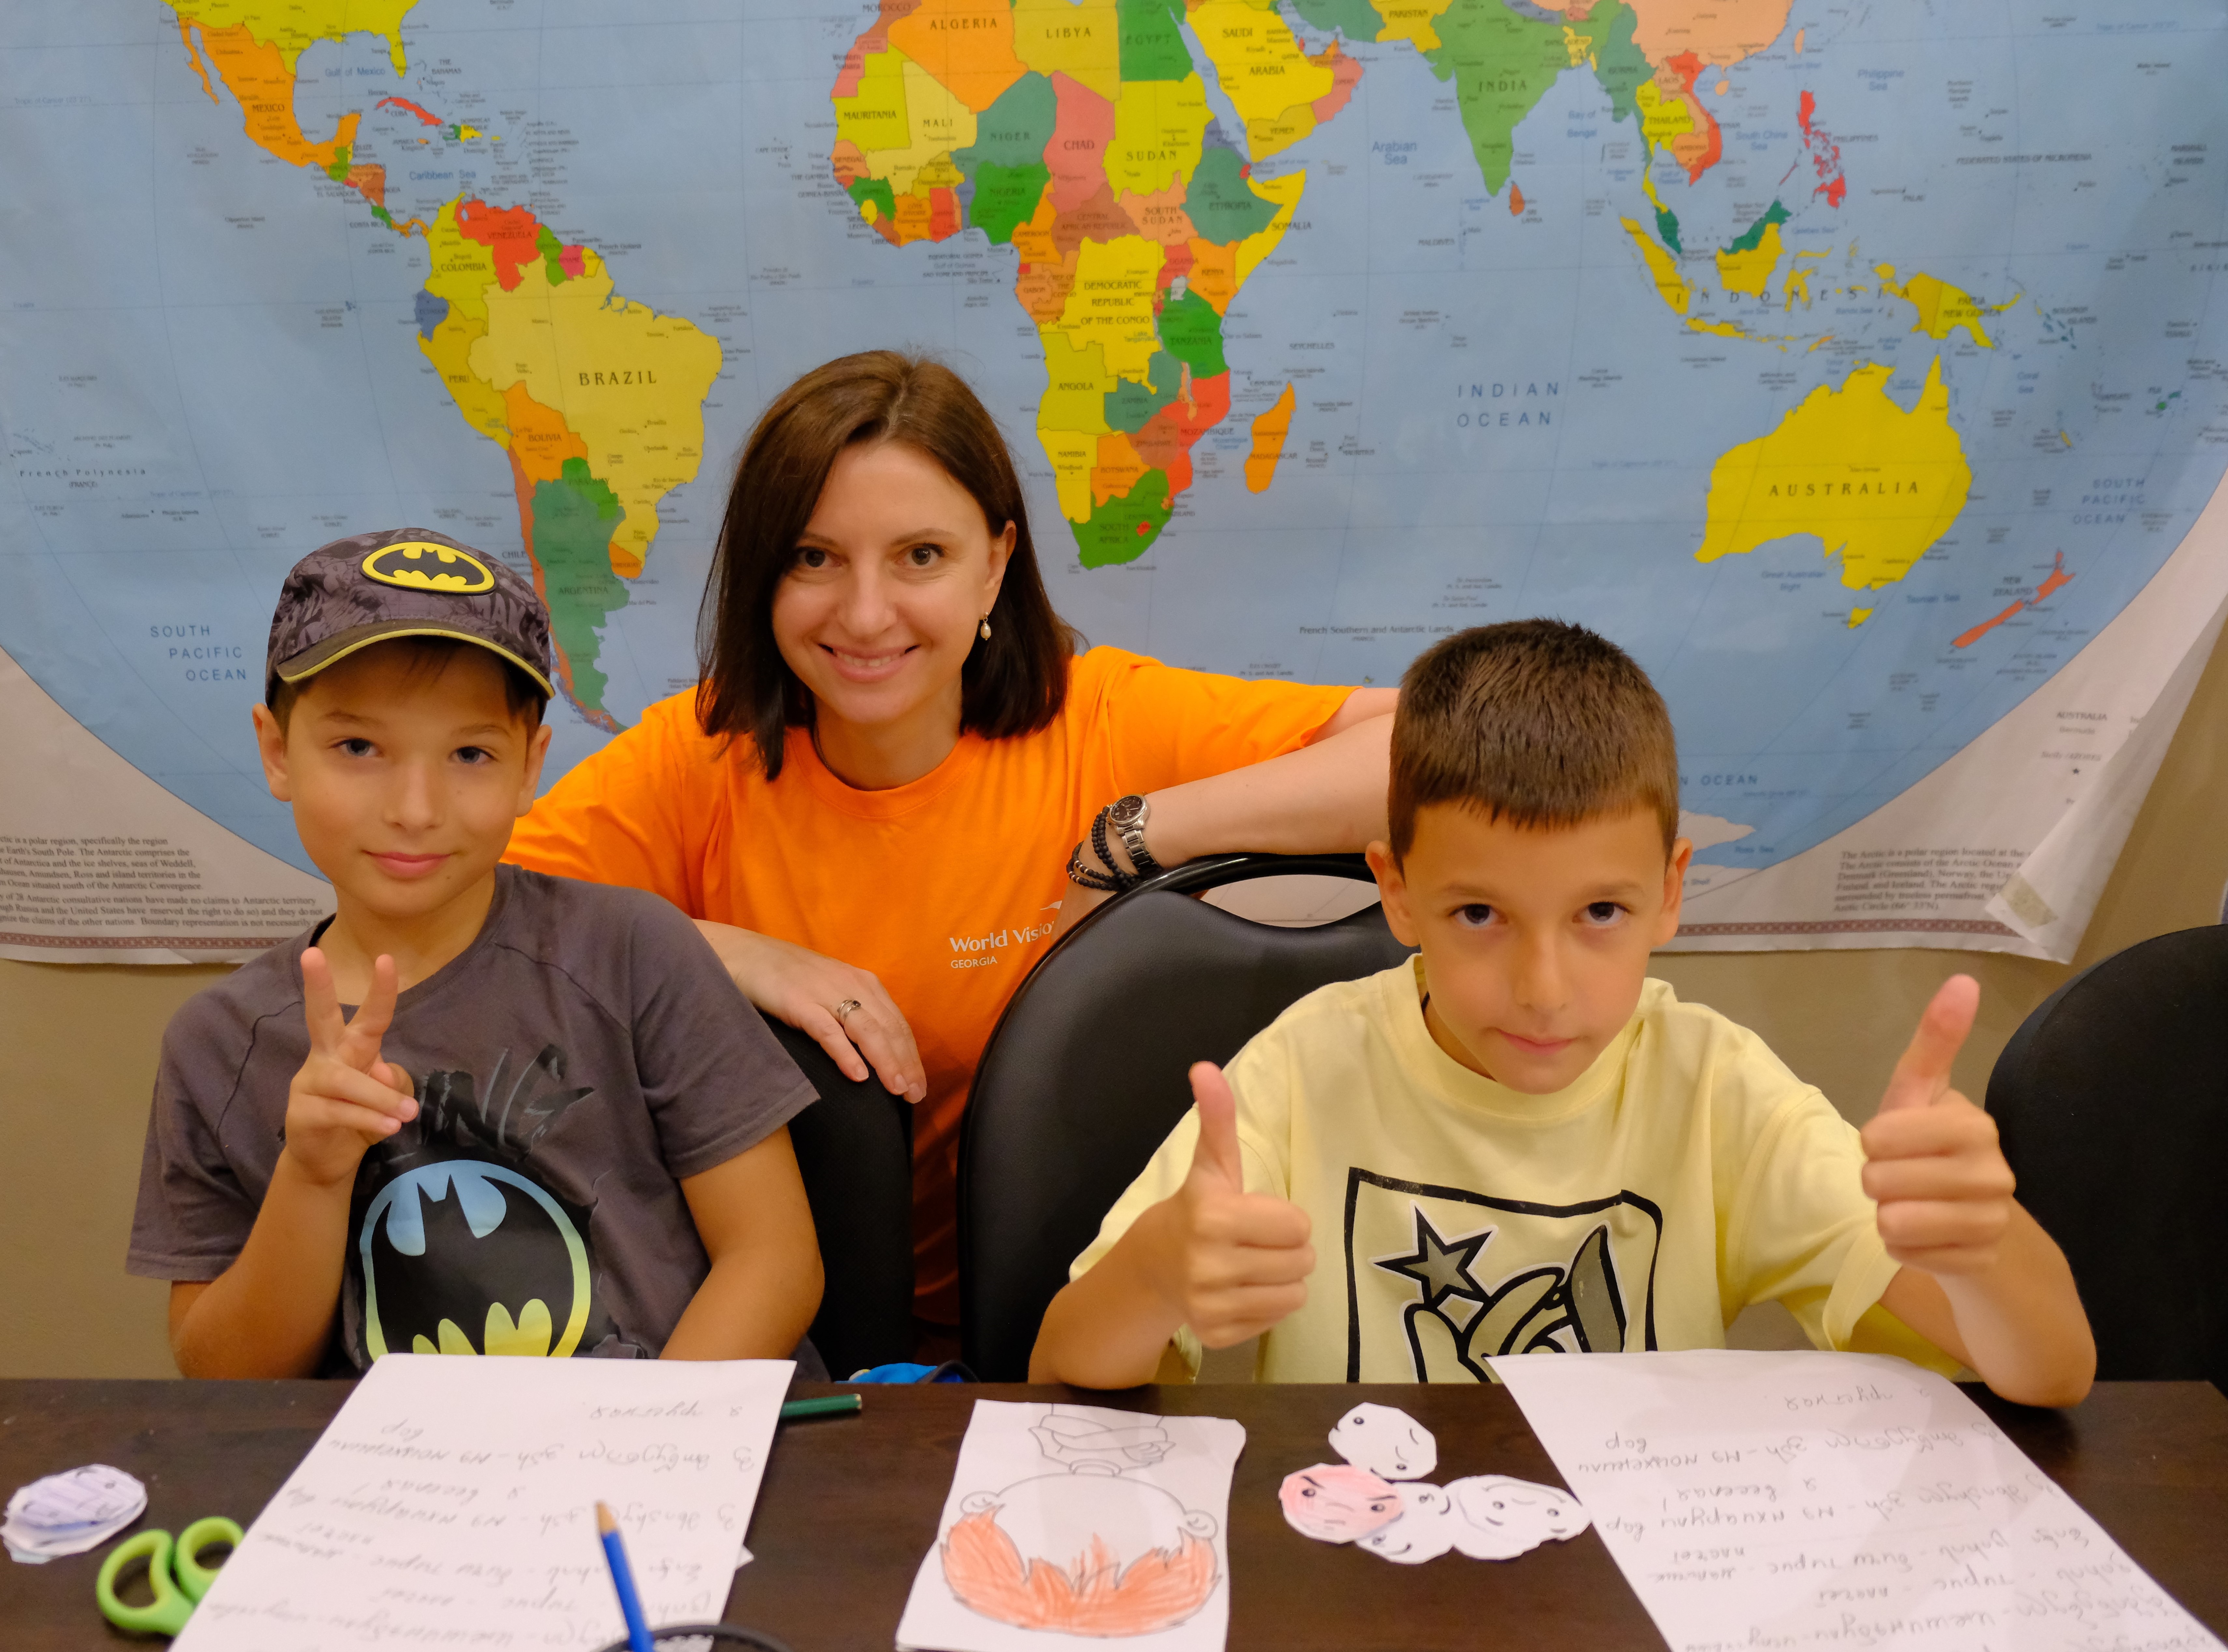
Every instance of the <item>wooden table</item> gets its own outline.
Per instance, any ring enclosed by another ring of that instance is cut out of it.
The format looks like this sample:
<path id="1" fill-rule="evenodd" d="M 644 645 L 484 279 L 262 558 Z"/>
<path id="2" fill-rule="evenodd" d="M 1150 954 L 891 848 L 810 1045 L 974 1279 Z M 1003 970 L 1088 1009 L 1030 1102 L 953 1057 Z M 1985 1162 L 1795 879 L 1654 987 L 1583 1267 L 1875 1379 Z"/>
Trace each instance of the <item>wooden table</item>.
<path id="1" fill-rule="evenodd" d="M 1231 1506 L 1232 1649 L 1320 1649 L 1425 1652 L 1442 1648 L 1661 1649 L 1651 1623 L 1593 1533 L 1501 1566 L 1451 1559 L 1396 1572 L 1372 1555 L 1305 1540 L 1284 1525 L 1273 1494 L 1284 1474 L 1326 1457 L 1325 1433 L 1344 1408 L 1363 1399 L 1403 1406 L 1437 1435 L 1441 1479 L 1493 1471 L 1551 1482 L 1559 1478 L 1505 1390 L 1465 1386 L 1213 1386 L 1145 1389 L 1109 1397 L 1038 1386 L 869 1388 L 862 1415 L 785 1425 L 774 1451 L 748 1538 L 757 1560 L 739 1574 L 726 1617 L 778 1636 L 798 1652 L 888 1652 L 914 1571 L 932 1543 L 973 1399 L 1070 1399 L 1145 1411 L 1236 1417 L 1249 1431 Z M 0 1380 L 0 1493 L 57 1469 L 103 1461 L 136 1474 L 150 1487 L 147 1523 L 173 1530 L 205 1514 L 251 1520 L 307 1450 L 349 1390 L 347 1384 Z M 1973 1390 L 1982 1406 L 2145 1567 L 2214 1632 L 2228 1636 L 2228 1398 L 2202 1383 L 2102 1384 L 2084 1406 L 2067 1413 L 2023 1411 Z M 110 1630 L 91 1598 L 98 1553 L 35 1567 L 0 1562 L 0 1645 L 13 1652 L 147 1644 Z M 799 1393 L 844 1391 L 800 1384 Z"/>

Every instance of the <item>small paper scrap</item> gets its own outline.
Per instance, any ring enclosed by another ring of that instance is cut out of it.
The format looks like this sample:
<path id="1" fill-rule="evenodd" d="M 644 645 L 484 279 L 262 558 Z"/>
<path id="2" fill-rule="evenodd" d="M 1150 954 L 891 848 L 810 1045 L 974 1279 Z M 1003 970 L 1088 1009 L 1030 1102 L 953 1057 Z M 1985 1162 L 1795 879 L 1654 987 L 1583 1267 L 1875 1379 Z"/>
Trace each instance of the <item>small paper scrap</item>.
<path id="1" fill-rule="evenodd" d="M 97 1546 L 138 1519 L 147 1505 L 146 1488 L 134 1476 L 105 1464 L 92 1464 L 50 1476 L 18 1489 L 10 1498 L 0 1534 L 11 1557 L 21 1564 L 42 1564 L 54 1558 L 80 1553 Z"/>
<path id="2" fill-rule="evenodd" d="M 1429 1431 L 1397 1408 L 1366 1403 L 1355 1407 L 1330 1431 L 1329 1442 L 1344 1463 L 1315 1465 L 1286 1476 L 1279 1501 L 1287 1521 L 1304 1535 L 1328 1543 L 1352 1542 L 1396 1564 L 1418 1565 L 1453 1550 L 1475 1559 L 1508 1559 L 1551 1540 L 1564 1540 L 1586 1529 L 1590 1517 L 1569 1492 L 1502 1476 L 1469 1476 L 1442 1487 L 1416 1482 L 1437 1466 L 1437 1442 Z"/>

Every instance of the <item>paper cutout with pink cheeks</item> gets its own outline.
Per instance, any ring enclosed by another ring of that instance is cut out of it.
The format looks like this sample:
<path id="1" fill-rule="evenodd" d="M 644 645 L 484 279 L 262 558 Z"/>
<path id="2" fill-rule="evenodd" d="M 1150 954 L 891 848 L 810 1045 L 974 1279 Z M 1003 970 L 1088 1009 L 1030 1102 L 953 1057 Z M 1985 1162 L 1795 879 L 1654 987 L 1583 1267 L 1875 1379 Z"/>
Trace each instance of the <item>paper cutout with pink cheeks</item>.
<path id="1" fill-rule="evenodd" d="M 1366 1402 L 1353 1407 L 1329 1432 L 1329 1444 L 1342 1460 L 1392 1481 L 1419 1480 L 1431 1473 L 1437 1466 L 1436 1438 L 1412 1418 L 1397 1408 Z"/>
<path id="2" fill-rule="evenodd" d="M 1347 1543 L 1364 1536 L 1400 1516 L 1405 1503 L 1401 1491 L 1368 1470 L 1345 1463 L 1316 1465 L 1289 1475 L 1280 1487 L 1279 1500 L 1287 1521 L 1303 1535 L 1325 1542 Z"/>

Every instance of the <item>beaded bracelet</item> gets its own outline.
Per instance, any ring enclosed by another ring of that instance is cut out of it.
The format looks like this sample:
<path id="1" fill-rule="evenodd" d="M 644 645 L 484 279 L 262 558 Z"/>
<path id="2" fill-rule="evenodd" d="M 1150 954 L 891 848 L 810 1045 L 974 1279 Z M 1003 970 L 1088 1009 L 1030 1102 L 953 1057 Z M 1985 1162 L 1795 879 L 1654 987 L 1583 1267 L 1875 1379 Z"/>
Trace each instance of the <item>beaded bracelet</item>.
<path id="1" fill-rule="evenodd" d="M 1090 836 L 1091 846 L 1104 869 L 1084 861 L 1081 843 L 1072 854 L 1067 868 L 1071 880 L 1084 887 L 1113 894 L 1124 893 L 1144 881 L 1148 871 L 1122 872 L 1111 851 L 1107 836 L 1111 804 L 1098 811 L 1092 823 Z M 1156 864 L 1149 869 L 1156 873 L 1161 869 Z"/>

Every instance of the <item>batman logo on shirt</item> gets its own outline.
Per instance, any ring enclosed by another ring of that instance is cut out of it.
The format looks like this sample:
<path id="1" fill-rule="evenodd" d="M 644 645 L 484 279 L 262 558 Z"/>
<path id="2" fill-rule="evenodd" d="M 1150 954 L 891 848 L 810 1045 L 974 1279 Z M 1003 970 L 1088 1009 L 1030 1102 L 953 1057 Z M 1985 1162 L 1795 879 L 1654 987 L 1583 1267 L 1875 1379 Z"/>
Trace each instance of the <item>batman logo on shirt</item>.
<path id="1" fill-rule="evenodd" d="M 357 1178 L 349 1271 L 362 1295 L 361 1358 L 372 1361 L 389 1352 L 567 1356 L 611 1329 L 595 1299 L 589 1210 L 562 1197 L 535 1162 L 533 1149 L 570 1108 L 595 1092 L 586 1087 L 563 1087 L 568 1063 L 554 1045 L 504 1081 L 509 1052 L 500 1052 L 483 1087 L 470 1071 L 432 1071 L 417 1085 L 418 1118 L 368 1152 Z"/>
<path id="2" fill-rule="evenodd" d="M 388 1351 L 567 1356 L 578 1348 L 589 1316 L 592 1277 L 583 1232 L 585 1220 L 518 1169 L 473 1158 L 454 1157 L 413 1169 L 387 1182 L 373 1199 L 359 1231 L 366 1350 L 374 1360 Z"/>
<path id="3" fill-rule="evenodd" d="M 1656 1348 L 1653 1284 L 1663 1220 L 1655 1203 L 1630 1192 L 1559 1207 L 1386 1177 L 1357 1167 L 1349 1169 L 1344 1235 L 1348 1279 L 1348 1380 L 1491 1380 L 1485 1361 L 1492 1356 L 1534 1352 L 1598 1352 Z"/>

